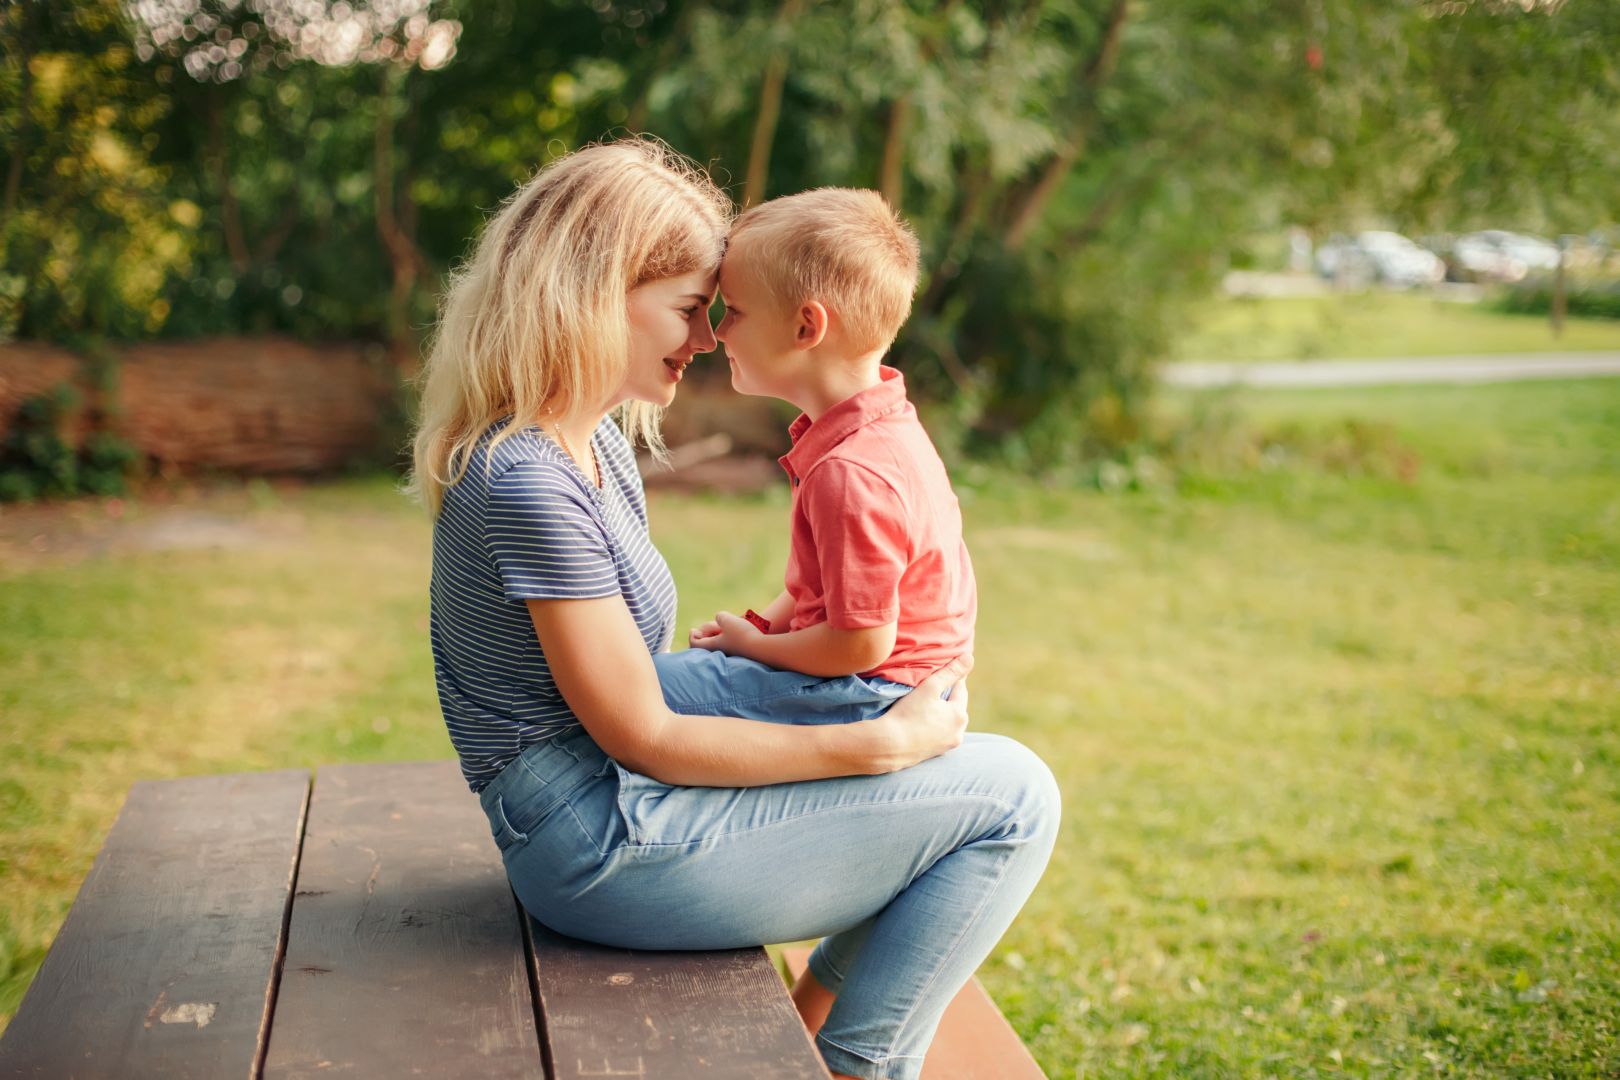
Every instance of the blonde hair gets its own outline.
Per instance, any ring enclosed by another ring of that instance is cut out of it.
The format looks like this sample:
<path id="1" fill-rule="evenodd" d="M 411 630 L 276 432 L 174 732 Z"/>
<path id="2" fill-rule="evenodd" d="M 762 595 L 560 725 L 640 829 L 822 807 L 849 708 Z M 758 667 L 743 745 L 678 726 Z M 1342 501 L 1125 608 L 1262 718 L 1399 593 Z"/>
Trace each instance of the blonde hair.
<path id="1" fill-rule="evenodd" d="M 507 199 L 487 224 L 471 257 L 452 271 L 420 382 L 422 393 L 410 488 L 436 516 L 446 488 L 462 479 L 479 439 L 504 416 L 515 418 L 490 444 L 491 449 L 546 413 L 565 416 L 608 399 L 626 379 L 630 333 L 625 296 L 643 282 L 717 268 L 723 252 L 733 205 L 702 170 L 657 140 L 639 139 L 589 145 L 548 164 Z M 661 455 L 660 408 L 631 401 L 616 410 L 627 435 Z"/>
<path id="2" fill-rule="evenodd" d="M 747 250 L 750 266 L 777 307 L 790 310 L 809 298 L 823 302 L 841 322 L 851 347 L 865 352 L 889 346 L 908 317 L 918 278 L 919 244 L 912 230 L 876 191 L 827 187 L 774 199 L 743 212 L 732 227 L 731 244 Z"/>

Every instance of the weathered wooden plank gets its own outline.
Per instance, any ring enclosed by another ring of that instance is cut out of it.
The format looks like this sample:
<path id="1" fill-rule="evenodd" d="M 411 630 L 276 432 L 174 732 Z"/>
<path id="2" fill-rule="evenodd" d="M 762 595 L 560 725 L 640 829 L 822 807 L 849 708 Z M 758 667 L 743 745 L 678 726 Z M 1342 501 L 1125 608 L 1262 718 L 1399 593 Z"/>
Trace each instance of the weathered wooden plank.
<path id="1" fill-rule="evenodd" d="M 539 1077 L 542 1070 L 520 915 L 484 816 L 453 761 L 322 767 L 316 776 L 291 918 L 288 948 L 265 1068 L 266 1077 L 330 1076 Z"/>
<path id="2" fill-rule="evenodd" d="M 556 1080 L 609 1077 L 640 1077 L 675 1080 L 701 1076 L 708 1080 L 827 1080 L 829 1075 L 816 1052 L 776 970 L 762 948 L 706 952 L 654 952 L 609 948 L 560 936 L 531 918 L 529 924 L 548 1058 Z"/>
<path id="3" fill-rule="evenodd" d="M 0 1077 L 119 1078 L 251 1077 L 261 1057 L 309 789 L 308 772 L 292 770 L 136 782 L 28 993 L 0 1042 Z"/>
<path id="4" fill-rule="evenodd" d="M 947 1008 L 925 1058 L 921 1080 L 1046 1080 L 1045 1074 L 975 977 L 961 989 Z M 798 979 L 806 967 L 810 949 L 800 948 L 783 949 L 785 962 L 793 979 Z"/>

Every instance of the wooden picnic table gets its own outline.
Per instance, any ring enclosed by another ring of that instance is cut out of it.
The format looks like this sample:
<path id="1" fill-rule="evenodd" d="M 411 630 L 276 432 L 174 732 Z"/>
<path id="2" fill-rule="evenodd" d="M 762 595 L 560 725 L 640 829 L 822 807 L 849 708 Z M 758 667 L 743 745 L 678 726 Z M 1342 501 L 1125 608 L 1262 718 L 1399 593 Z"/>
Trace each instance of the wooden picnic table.
<path id="1" fill-rule="evenodd" d="M 33 984 L 0 1041 L 0 1077 L 126 1078 L 309 1077 L 693 1077 L 827 1080 L 827 1074 L 764 948 L 695 953 L 620 950 L 564 938 L 526 915 L 512 893 L 485 819 L 454 762 L 323 766 L 313 780 L 303 769 L 135 783 Z M 1002 1080 L 1043 1075 L 975 981 L 954 1002 L 929 1057 L 925 1080 Z M 953 1039 L 965 1049 L 938 1052 Z"/>

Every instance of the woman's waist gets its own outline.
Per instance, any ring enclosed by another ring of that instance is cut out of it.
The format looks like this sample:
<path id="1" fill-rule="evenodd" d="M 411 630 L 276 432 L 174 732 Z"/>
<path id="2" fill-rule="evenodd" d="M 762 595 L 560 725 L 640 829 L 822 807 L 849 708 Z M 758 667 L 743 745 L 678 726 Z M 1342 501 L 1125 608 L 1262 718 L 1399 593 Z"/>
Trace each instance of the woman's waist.
<path id="1" fill-rule="evenodd" d="M 597 745 L 582 725 L 563 730 L 524 747 L 478 794 L 486 811 L 498 797 L 512 803 L 520 795 L 534 817 L 542 816 L 588 780 L 611 771 L 611 760 Z"/>

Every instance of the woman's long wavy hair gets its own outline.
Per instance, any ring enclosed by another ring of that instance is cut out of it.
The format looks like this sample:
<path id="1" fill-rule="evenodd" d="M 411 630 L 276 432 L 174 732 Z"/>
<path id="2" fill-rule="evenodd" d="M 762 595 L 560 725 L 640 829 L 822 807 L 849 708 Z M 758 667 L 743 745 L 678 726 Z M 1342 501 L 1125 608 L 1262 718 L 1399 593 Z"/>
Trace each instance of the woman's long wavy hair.
<path id="1" fill-rule="evenodd" d="M 589 145 L 546 165 L 507 200 L 489 221 L 471 257 L 452 271 L 420 382 L 422 393 L 410 488 L 436 517 L 446 490 L 464 475 L 478 441 L 503 416 L 515 419 L 490 442 L 492 447 L 543 415 L 566 416 L 608 401 L 626 379 L 629 343 L 627 292 L 641 283 L 718 267 L 734 207 L 703 170 L 657 140 L 639 139 Z M 661 455 L 660 408 L 632 401 L 617 410 L 627 436 Z"/>

